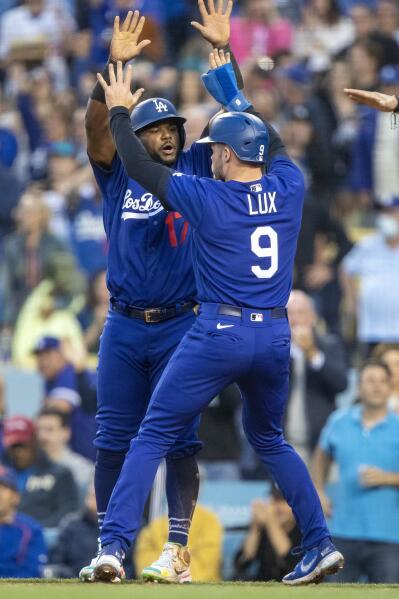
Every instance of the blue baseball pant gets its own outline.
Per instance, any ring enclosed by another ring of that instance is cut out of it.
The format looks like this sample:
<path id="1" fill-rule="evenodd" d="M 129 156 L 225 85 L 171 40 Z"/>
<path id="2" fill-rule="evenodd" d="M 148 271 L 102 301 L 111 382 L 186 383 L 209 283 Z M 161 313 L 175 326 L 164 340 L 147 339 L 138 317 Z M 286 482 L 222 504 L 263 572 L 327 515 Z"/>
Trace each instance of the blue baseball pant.
<path id="1" fill-rule="evenodd" d="M 96 420 L 98 427 L 95 443 L 96 448 L 116 452 L 127 452 L 131 441 L 137 434 L 148 407 L 151 396 L 170 358 L 183 337 L 195 321 L 195 316 L 192 311 L 160 323 L 148 324 L 141 320 L 129 318 L 117 312 L 109 311 L 100 344 L 98 375 L 98 406 Z M 176 457 L 195 454 L 202 446 L 197 437 L 199 418 L 193 418 L 184 428 L 169 453 Z"/>
<path id="2" fill-rule="evenodd" d="M 287 318 L 272 319 L 270 311 L 257 311 L 264 319 L 253 323 L 251 315 L 254 310 L 242 309 L 242 317 L 218 315 L 219 304 L 204 304 L 194 325 L 185 336 L 167 366 L 152 396 L 149 408 L 137 436 L 132 442 L 119 478 L 109 504 L 100 538 L 103 547 L 115 542 L 125 551 L 134 539 L 140 526 L 143 509 L 160 461 L 165 456 L 188 425 L 223 388 L 235 381 L 240 388 L 243 400 L 243 419 L 246 436 L 271 473 L 293 511 L 303 535 L 302 546 L 306 549 L 316 546 L 325 538 L 330 536 L 318 496 L 305 465 L 293 448 L 284 440 L 282 429 L 283 414 L 288 394 L 290 343 L 290 330 Z"/>

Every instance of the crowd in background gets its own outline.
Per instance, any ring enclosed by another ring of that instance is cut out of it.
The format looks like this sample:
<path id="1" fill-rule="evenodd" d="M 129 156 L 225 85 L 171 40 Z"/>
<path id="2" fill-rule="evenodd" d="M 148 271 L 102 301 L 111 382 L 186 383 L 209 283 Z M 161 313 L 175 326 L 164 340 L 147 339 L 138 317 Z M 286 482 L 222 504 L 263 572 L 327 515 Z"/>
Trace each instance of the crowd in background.
<path id="1" fill-rule="evenodd" d="M 342 90 L 352 87 L 399 95 L 399 6 L 395 0 L 237 0 L 234 5 L 230 44 L 243 72 L 246 94 L 260 113 L 280 132 L 289 153 L 305 174 L 307 192 L 289 307 L 292 330 L 292 369 L 285 435 L 310 465 L 316 447 L 315 476 L 327 512 L 333 510 L 332 530 L 359 561 L 349 569 L 353 580 L 399 582 L 399 419 L 399 329 L 399 135 L 390 115 L 354 105 Z M 218 108 L 205 93 L 199 76 L 207 70 L 209 46 L 189 24 L 198 17 L 197 0 L 2 0 L 0 10 L 0 359 L 3 364 L 39 372 L 43 381 L 43 400 L 34 422 L 24 415 L 6 417 L 13 398 L 2 383 L 0 390 L 1 433 L 0 514 L 1 576 L 39 576 L 45 572 L 61 576 L 76 576 L 81 566 L 95 553 L 97 533 L 95 501 L 92 486 L 96 399 L 96 355 L 109 301 L 106 283 L 107 245 L 102 220 L 102 202 L 86 153 L 85 110 L 97 73 L 106 64 L 114 17 L 137 7 L 147 18 L 144 36 L 153 40 L 133 66 L 135 83 L 146 90 L 144 98 L 159 96 L 172 100 L 187 119 L 187 144 L 195 140 Z M 244 441 L 239 421 L 240 399 L 234 386 L 218 396 L 204 413 L 200 434 L 206 445 L 199 457 L 207 480 L 245 480 L 265 477 L 264 471 Z M 235 558 L 236 578 L 276 579 L 290 569 L 290 548 L 299 543 L 293 516 L 276 490 L 269 501 L 254 502 L 249 532 Z M 330 461 L 338 462 L 341 475 L 333 504 L 324 492 Z M 353 453 L 349 440 L 357 435 L 369 444 Z M 201 513 L 215 534 L 222 535 L 211 515 Z M 345 392 L 346 412 L 337 411 L 337 396 Z M 140 542 L 142 556 L 151 540 L 148 529 Z M 208 540 L 215 553 L 220 553 L 220 540 Z M 161 523 L 153 529 L 155 537 L 163 530 Z M 52 533 L 63 542 L 51 543 Z"/>

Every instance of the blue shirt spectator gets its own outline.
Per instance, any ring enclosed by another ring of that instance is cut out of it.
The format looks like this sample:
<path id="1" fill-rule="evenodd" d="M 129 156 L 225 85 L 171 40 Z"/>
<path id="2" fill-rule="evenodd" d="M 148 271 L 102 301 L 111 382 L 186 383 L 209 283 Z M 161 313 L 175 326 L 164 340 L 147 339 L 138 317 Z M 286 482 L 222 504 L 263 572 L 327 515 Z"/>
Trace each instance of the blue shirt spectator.
<path id="1" fill-rule="evenodd" d="M 97 195 L 93 186 L 87 185 L 82 189 L 76 202 L 71 202 L 69 210 L 71 245 L 77 261 L 81 269 L 85 272 L 88 277 L 91 277 L 101 270 L 105 270 L 107 263 L 107 242 L 103 222 L 103 209 L 101 200 Z"/>
<path id="2" fill-rule="evenodd" d="M 37 356 L 39 370 L 44 379 L 45 387 L 45 405 L 50 405 L 70 414 L 70 422 L 72 434 L 70 444 L 71 449 L 89 459 L 94 461 L 96 452 L 93 443 L 96 431 L 95 417 L 96 405 L 96 374 L 85 370 L 79 373 L 72 364 L 67 361 L 63 353 L 60 340 L 54 337 L 43 337 L 37 344 L 34 351 Z"/>
<path id="3" fill-rule="evenodd" d="M 387 408 L 392 388 L 390 371 L 384 363 L 374 360 L 365 363 L 359 374 L 359 393 L 360 403 L 347 410 L 339 410 L 331 416 L 322 432 L 314 461 L 314 478 L 325 512 L 331 516 L 330 529 L 336 541 L 337 546 L 345 555 L 345 568 L 339 575 L 342 582 L 358 582 L 365 576 L 370 583 L 399 581 L 399 418 Z M 332 504 L 325 494 L 324 487 L 332 461 L 338 466 L 338 479 L 331 492 Z"/>
<path id="4" fill-rule="evenodd" d="M 47 551 L 41 526 L 36 520 L 16 511 L 18 506 L 20 497 L 17 487 L 17 481 L 11 470 L 0 465 L 0 552 L 1 556 L 0 569 L 0 578 L 38 578 L 42 576 L 42 568 L 46 561 Z"/>

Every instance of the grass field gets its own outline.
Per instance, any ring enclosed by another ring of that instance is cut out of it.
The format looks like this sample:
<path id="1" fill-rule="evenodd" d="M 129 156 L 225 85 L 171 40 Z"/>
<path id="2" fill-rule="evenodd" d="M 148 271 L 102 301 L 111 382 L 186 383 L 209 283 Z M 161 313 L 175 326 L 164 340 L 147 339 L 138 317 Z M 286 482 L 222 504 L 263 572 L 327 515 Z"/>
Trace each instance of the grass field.
<path id="1" fill-rule="evenodd" d="M 72 581 L 65 582 L 51 581 L 46 582 L 32 581 L 0 581 L 0 599 L 159 599 L 299 599 L 399 599 L 399 585 L 341 585 L 325 584 L 306 587 L 288 588 L 278 584 L 262 584 L 228 583 L 220 584 L 167 585 L 125 583 L 121 585 L 89 584 L 83 584 Z"/>

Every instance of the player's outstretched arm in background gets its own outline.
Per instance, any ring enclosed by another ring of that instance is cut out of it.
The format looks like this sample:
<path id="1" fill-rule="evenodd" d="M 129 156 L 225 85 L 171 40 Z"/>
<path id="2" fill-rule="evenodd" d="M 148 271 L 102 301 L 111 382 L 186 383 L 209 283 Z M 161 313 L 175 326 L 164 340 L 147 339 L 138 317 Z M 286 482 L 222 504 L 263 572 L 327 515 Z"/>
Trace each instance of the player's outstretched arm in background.
<path id="1" fill-rule="evenodd" d="M 94 162 L 107 166 L 111 165 L 115 152 L 115 147 L 109 126 L 108 110 L 106 105 L 104 91 L 101 85 L 97 83 L 90 97 L 86 114 L 86 122 L 87 150 L 90 157 Z M 140 17 L 139 11 L 129 11 L 122 25 L 118 16 L 115 18 L 113 34 L 110 49 L 110 59 L 103 73 L 105 80 L 109 81 L 108 74 L 108 64 L 116 65 L 118 59 L 124 64 L 139 55 L 144 48 L 150 44 L 150 40 L 139 41 L 145 22 L 145 17 Z"/>
<path id="2" fill-rule="evenodd" d="M 399 112 L 399 97 L 394 95 L 389 95 L 378 92 L 373 92 L 355 89 L 344 89 L 344 91 L 352 101 L 358 104 L 362 104 L 383 112 Z"/>

